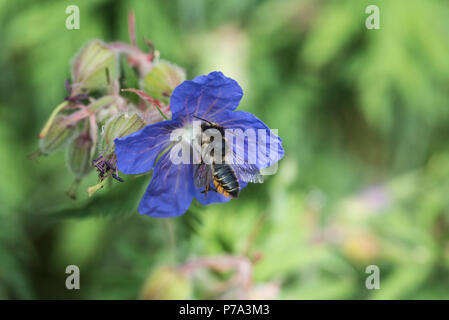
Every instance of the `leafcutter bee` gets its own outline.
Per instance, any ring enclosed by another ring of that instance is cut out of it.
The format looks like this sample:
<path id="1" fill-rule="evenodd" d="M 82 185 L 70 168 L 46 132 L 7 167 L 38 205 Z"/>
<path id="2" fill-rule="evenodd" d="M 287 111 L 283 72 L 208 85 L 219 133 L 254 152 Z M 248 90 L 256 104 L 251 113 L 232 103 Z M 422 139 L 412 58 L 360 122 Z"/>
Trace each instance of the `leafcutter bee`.
<path id="1" fill-rule="evenodd" d="M 194 173 L 194 183 L 196 188 L 206 188 L 202 191 L 207 198 L 207 193 L 211 190 L 219 193 L 229 198 L 237 198 L 241 189 L 240 182 L 250 182 L 259 183 L 263 182 L 263 177 L 256 165 L 243 161 L 235 152 L 233 148 L 226 148 L 228 142 L 225 137 L 225 128 L 217 123 L 195 116 L 194 117 L 202 121 L 201 126 L 201 131 L 205 132 L 210 129 L 215 129 L 220 133 L 221 141 L 221 163 L 216 163 L 215 156 L 208 164 L 203 161 L 196 166 Z M 232 163 L 227 162 L 228 158 L 225 151 L 231 152 Z M 202 148 L 203 150 L 204 144 L 209 142 L 203 142 Z"/>

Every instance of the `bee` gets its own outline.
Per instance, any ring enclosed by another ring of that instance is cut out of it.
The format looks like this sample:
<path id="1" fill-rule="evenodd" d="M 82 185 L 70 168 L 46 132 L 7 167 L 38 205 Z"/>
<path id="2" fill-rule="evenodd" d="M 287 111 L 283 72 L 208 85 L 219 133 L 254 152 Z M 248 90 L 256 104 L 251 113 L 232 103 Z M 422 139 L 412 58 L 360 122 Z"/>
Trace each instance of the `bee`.
<path id="1" fill-rule="evenodd" d="M 207 198 L 207 193 L 211 190 L 219 193 L 229 198 L 238 198 L 241 189 L 239 181 L 246 182 L 252 182 L 259 183 L 263 182 L 263 177 L 260 173 L 259 169 L 255 165 L 242 161 L 234 161 L 235 163 L 228 163 L 224 160 L 222 163 L 217 163 L 213 161 L 209 164 L 202 162 L 196 166 L 194 174 L 194 183 L 196 188 L 205 188 L 202 192 Z M 201 126 L 202 133 L 209 129 L 216 129 L 221 135 L 221 144 L 222 160 L 226 158 L 226 147 L 228 143 L 225 137 L 225 128 L 217 123 L 196 116 L 192 116 L 202 121 Z M 233 150 L 232 152 L 233 159 L 239 159 Z M 214 155 L 212 149 L 211 156 L 215 159 Z M 215 189 L 214 190 L 211 186 L 212 184 Z"/>

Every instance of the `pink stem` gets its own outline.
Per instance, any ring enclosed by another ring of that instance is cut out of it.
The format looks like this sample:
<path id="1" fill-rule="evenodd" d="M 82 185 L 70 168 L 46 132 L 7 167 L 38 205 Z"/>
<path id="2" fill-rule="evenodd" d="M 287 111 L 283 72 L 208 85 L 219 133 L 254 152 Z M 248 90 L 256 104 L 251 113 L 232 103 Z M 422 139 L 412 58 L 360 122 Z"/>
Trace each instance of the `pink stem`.
<path id="1" fill-rule="evenodd" d="M 80 110 L 75 112 L 66 118 L 61 124 L 64 126 L 69 126 L 73 125 L 80 120 L 89 116 L 89 113 L 88 108 L 82 105 L 77 105 L 77 107 L 83 108 Z"/>

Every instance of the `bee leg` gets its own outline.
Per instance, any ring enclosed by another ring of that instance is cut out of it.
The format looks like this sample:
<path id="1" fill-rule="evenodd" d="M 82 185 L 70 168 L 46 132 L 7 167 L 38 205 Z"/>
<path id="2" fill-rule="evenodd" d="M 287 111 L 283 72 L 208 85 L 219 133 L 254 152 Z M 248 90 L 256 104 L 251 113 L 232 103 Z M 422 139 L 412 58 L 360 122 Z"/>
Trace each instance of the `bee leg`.
<path id="1" fill-rule="evenodd" d="M 205 188 L 206 189 L 200 192 L 205 194 L 205 199 L 207 199 L 207 194 L 210 188 L 210 186 L 206 186 Z"/>

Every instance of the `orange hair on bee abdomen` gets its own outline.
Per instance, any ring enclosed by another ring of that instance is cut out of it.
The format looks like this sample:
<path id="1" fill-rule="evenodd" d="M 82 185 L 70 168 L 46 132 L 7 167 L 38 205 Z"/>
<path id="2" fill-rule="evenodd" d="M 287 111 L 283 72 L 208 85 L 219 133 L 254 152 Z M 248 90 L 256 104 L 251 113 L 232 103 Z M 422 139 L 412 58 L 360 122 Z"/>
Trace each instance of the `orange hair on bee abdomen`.
<path id="1" fill-rule="evenodd" d="M 224 189 L 219 182 L 218 182 L 215 178 L 213 182 L 216 189 L 218 193 L 222 194 L 226 197 L 231 197 L 231 195 L 225 190 Z"/>

